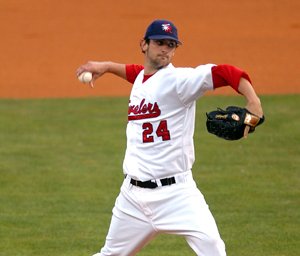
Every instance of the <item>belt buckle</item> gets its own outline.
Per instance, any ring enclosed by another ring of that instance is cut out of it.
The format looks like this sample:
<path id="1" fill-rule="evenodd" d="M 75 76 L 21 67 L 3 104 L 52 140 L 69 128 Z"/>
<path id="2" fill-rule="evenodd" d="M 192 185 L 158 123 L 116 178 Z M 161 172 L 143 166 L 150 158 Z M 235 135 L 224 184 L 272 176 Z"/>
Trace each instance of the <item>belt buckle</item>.
<path id="1" fill-rule="evenodd" d="M 135 186 L 138 186 L 138 181 L 134 179 L 131 178 L 130 181 L 131 184 Z"/>
<path id="2" fill-rule="evenodd" d="M 170 178 L 165 178 L 160 180 L 163 187 L 164 186 L 168 186 L 173 184 L 176 183 L 175 178 L 173 177 L 168 177 Z"/>

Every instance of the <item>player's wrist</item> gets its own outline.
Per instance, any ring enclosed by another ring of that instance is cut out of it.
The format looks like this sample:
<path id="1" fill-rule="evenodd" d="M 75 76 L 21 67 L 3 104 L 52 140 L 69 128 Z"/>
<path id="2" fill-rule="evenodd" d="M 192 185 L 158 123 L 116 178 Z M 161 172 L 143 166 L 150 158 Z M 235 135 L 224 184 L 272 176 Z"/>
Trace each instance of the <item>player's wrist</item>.
<path id="1" fill-rule="evenodd" d="M 247 110 L 253 114 L 258 116 L 261 117 L 263 116 L 263 112 L 261 102 L 259 98 L 257 96 L 255 99 L 251 99 L 247 101 L 246 108 Z"/>

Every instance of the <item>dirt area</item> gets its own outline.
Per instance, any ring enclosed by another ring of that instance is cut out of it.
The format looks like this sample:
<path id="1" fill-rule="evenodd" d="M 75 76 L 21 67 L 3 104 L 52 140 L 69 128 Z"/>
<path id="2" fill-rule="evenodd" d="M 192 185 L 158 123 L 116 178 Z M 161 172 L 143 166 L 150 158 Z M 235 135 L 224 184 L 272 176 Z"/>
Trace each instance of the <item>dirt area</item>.
<path id="1" fill-rule="evenodd" d="M 96 82 L 96 89 L 91 89 L 80 83 L 75 76 L 75 71 L 78 66 L 89 60 L 110 60 L 123 63 L 143 63 L 143 56 L 139 48 L 139 41 L 142 37 L 148 24 L 154 19 L 163 18 L 172 20 L 178 28 L 180 38 L 184 44 L 177 51 L 173 64 L 177 66 L 195 66 L 206 63 L 229 63 L 240 67 L 249 73 L 258 94 L 300 94 L 300 83 L 298 78 L 300 65 L 300 0 L 258 0 L 254 1 L 244 0 L 234 0 L 228 1 L 216 0 L 204 1 L 196 0 L 184 1 L 180 0 L 166 1 L 154 0 L 150 1 L 132 0 L 110 1 L 91 0 L 87 1 L 71 0 L 64 1 L 52 0 L 0 0 L 0 29 L 2 33 L 1 39 L 0 98 L 25 98 L 107 96 L 119 96 L 128 95 L 131 87 L 127 82 L 108 74 Z M 221 89 L 218 93 L 231 93 L 226 89 Z"/>

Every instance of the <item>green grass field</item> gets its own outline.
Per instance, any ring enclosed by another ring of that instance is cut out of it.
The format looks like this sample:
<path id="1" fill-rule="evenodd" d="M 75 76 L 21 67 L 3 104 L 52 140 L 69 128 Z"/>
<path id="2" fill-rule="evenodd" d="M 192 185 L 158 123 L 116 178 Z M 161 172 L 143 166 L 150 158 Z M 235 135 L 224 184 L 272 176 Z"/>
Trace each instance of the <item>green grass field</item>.
<path id="1" fill-rule="evenodd" d="M 1 100 L 0 101 L 0 256 L 43 255 L 68 256 L 91 255 L 100 249 L 104 241 L 110 220 L 112 208 L 123 178 L 121 169 L 125 147 L 125 128 L 127 121 L 127 98 L 91 98 L 87 99 Z M 261 97 L 267 121 L 245 140 L 234 142 L 225 141 L 207 133 L 205 126 L 205 112 L 229 105 L 244 105 L 243 97 L 208 96 L 197 102 L 197 121 L 195 135 L 196 160 L 193 170 L 194 176 L 214 215 L 230 256 L 300 256 L 300 113 L 299 109 L 300 95 Z M 182 237 L 162 235 L 151 242 L 139 255 L 144 256 L 168 255 L 173 256 L 194 255 Z"/>

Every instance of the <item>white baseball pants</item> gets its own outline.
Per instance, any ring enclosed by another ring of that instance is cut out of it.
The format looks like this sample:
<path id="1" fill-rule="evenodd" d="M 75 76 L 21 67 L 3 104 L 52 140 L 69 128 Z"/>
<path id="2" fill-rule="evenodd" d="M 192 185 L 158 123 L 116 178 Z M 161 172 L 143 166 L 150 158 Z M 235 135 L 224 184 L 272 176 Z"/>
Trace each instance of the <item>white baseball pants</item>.
<path id="1" fill-rule="evenodd" d="M 128 177 L 124 180 L 120 193 L 116 200 L 109 231 L 107 235 L 105 244 L 101 251 L 93 256 L 130 256 L 135 255 L 149 242 L 158 234 L 163 233 L 179 235 L 184 236 L 188 244 L 197 255 L 202 256 L 226 256 L 225 246 L 220 236 L 214 219 L 203 196 L 196 186 L 190 171 L 183 176 L 176 179 L 176 183 L 169 186 L 158 187 L 154 189 L 141 188 L 130 184 L 130 178 Z"/>

